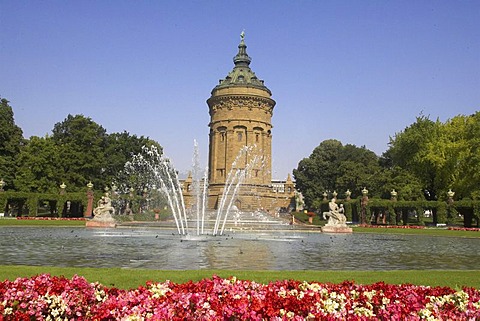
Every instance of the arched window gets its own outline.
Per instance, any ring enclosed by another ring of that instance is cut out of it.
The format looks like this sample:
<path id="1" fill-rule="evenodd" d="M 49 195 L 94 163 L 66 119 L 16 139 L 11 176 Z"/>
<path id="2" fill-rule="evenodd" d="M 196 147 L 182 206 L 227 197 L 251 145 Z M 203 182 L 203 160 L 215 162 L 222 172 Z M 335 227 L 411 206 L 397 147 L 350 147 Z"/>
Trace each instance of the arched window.
<path id="1" fill-rule="evenodd" d="M 218 128 L 219 136 L 221 142 L 224 142 L 226 138 L 226 127 L 222 127 L 224 126 Z"/>

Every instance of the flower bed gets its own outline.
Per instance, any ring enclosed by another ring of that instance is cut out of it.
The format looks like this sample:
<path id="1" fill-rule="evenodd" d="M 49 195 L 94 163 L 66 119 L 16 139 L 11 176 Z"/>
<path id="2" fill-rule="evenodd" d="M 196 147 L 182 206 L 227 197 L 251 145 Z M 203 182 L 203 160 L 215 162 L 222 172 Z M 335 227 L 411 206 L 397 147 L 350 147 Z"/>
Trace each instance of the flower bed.
<path id="1" fill-rule="evenodd" d="M 391 285 L 379 282 L 371 285 L 361 285 L 348 281 L 338 284 L 324 284 L 293 281 L 277 281 L 265 285 L 250 281 L 238 280 L 234 277 L 226 279 L 215 277 L 198 281 L 178 284 L 167 281 L 162 283 L 150 282 L 133 290 L 123 290 L 106 287 L 97 283 L 88 283 L 83 277 L 75 276 L 71 279 L 44 274 L 29 278 L 19 278 L 14 281 L 5 281 L 0 284 L 0 320 L 180 320 L 379 320 L 480 320 L 480 291 L 473 288 L 465 288 L 457 291 L 447 287 L 433 287 L 409 285 Z"/>
<path id="2" fill-rule="evenodd" d="M 425 226 L 413 225 L 376 225 L 362 224 L 357 225 L 360 227 L 375 228 L 388 228 L 407 229 L 425 229 Z"/>
<path id="3" fill-rule="evenodd" d="M 446 228 L 449 230 L 462 231 L 469 231 L 480 232 L 480 228 L 474 228 L 458 227 L 450 227 Z"/>
<path id="4" fill-rule="evenodd" d="M 16 217 L 17 220 L 52 220 L 56 221 L 60 220 L 65 221 L 84 221 L 87 219 L 83 217 L 75 218 L 71 218 L 53 217 L 32 217 L 24 216 L 22 217 Z"/>

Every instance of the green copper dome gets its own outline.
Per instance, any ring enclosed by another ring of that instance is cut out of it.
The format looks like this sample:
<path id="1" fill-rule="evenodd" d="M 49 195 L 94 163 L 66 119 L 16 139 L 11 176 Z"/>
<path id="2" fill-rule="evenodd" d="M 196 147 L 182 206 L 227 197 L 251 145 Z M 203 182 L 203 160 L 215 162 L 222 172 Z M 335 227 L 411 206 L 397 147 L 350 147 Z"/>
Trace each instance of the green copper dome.
<path id="1" fill-rule="evenodd" d="M 233 59 L 235 65 L 232 71 L 223 79 L 219 80 L 219 84 L 213 89 L 212 94 L 215 90 L 230 87 L 252 87 L 264 90 L 271 94 L 270 90 L 264 85 L 264 81 L 257 78 L 254 72 L 249 67 L 251 60 L 246 51 L 247 46 L 244 41 L 245 32 L 242 32 L 241 37 L 241 41 L 238 47 L 238 53 Z"/>

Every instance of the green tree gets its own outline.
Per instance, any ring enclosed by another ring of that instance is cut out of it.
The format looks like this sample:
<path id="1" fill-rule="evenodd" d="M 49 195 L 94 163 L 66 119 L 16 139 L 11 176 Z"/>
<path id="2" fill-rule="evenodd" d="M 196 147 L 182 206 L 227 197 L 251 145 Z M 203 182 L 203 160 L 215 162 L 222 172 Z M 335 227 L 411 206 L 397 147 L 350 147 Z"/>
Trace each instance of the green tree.
<path id="1" fill-rule="evenodd" d="M 302 193 L 306 207 L 311 207 L 317 202 L 322 199 L 323 192 L 327 190 L 334 190 L 336 177 L 338 176 L 338 171 L 336 167 L 332 165 L 338 160 L 342 144 L 336 140 L 325 140 L 321 144 L 315 148 L 310 156 L 301 160 L 298 165 L 297 169 L 292 170 L 296 181 L 296 188 Z"/>
<path id="2" fill-rule="evenodd" d="M 42 192 L 57 193 L 63 176 L 63 172 L 59 170 L 58 166 L 61 162 L 58 145 L 49 137 L 40 138 L 33 135 L 27 142 L 27 143 L 20 153 L 17 160 L 18 168 L 15 180 L 15 186 L 16 190 L 28 192 Z"/>
<path id="3" fill-rule="evenodd" d="M 143 146 L 155 146 L 161 155 L 162 151 L 162 147 L 156 142 L 144 136 L 137 137 L 136 135 L 131 135 L 125 131 L 122 133 L 117 133 L 109 134 L 107 138 L 107 145 L 105 150 L 107 161 L 106 167 L 104 173 L 105 181 L 111 183 L 113 182 L 120 183 L 124 182 L 128 179 L 124 176 L 124 166 L 126 162 L 131 160 L 133 155 L 141 154 Z"/>
<path id="4" fill-rule="evenodd" d="M 375 191 L 374 195 L 384 199 L 388 199 L 391 197 L 391 193 L 394 189 L 398 193 L 397 198 L 399 200 L 424 200 L 423 186 L 419 179 L 414 175 L 408 171 L 397 166 L 393 167 L 383 167 L 381 171 L 376 174 L 370 186 L 370 190 Z"/>
<path id="5" fill-rule="evenodd" d="M 462 195 L 467 195 L 475 199 L 480 199 L 480 112 L 477 112 L 469 117 L 468 117 L 465 128 L 465 138 L 468 143 L 468 148 L 469 152 L 466 155 L 464 162 L 464 166 L 460 176 L 459 176 L 455 186 L 452 187 L 457 190 Z"/>
<path id="6" fill-rule="evenodd" d="M 80 115 L 73 116 L 69 114 L 64 121 L 54 125 L 52 139 L 58 147 L 60 158 L 58 166 L 58 170 L 62 175 L 61 180 L 66 183 L 68 191 L 79 191 L 84 189 L 86 184 L 90 181 L 97 187 L 105 186 L 104 174 L 107 167 L 107 161 L 105 152 L 107 144 L 107 134 L 105 129 L 90 118 Z"/>
<path id="7" fill-rule="evenodd" d="M 315 148 L 311 155 L 307 158 L 302 159 L 299 163 L 298 168 L 293 171 L 296 181 L 296 187 L 303 194 L 307 207 L 316 206 L 323 197 L 323 193 L 326 191 L 341 193 L 345 192 L 348 188 L 352 193 L 352 197 L 356 197 L 361 194 L 360 190 L 365 186 L 372 186 L 381 170 L 378 157 L 371 151 L 363 147 L 358 147 L 348 144 L 343 146 L 341 142 L 337 140 L 324 140 L 319 146 Z"/>
<path id="8" fill-rule="evenodd" d="M 16 159 L 24 142 L 22 130 L 14 123 L 14 115 L 12 107 L 9 105 L 9 101 L 2 97 L 0 100 L 0 179 L 3 179 L 7 184 L 5 188 L 7 189 L 12 187 L 16 169 Z"/>
<path id="9" fill-rule="evenodd" d="M 480 182 L 480 152 L 479 148 L 480 142 L 480 112 L 470 116 L 459 115 L 443 123 L 439 121 L 434 122 L 423 116 L 417 118 L 416 122 L 408 127 L 402 132 L 396 134 L 390 143 L 390 148 L 384 154 L 384 160 L 391 166 L 398 166 L 407 171 L 413 176 L 418 178 L 421 183 L 427 199 L 446 198 L 446 193 L 450 188 L 454 190 L 457 198 L 480 196 L 479 186 Z"/>
<path id="10" fill-rule="evenodd" d="M 346 144 L 341 151 L 340 157 L 336 166 L 338 167 L 338 175 L 336 179 L 336 188 L 340 191 L 344 191 L 348 189 L 352 192 L 352 197 L 360 196 L 362 187 L 369 187 L 371 190 L 371 196 L 379 196 L 378 194 L 379 190 L 372 188 L 381 170 L 378 156 L 373 152 L 367 149 L 363 146 L 360 148 L 354 145 Z"/>
<path id="11" fill-rule="evenodd" d="M 395 134 L 394 138 L 390 138 L 390 148 L 384 154 L 385 163 L 387 163 L 391 166 L 398 166 L 408 171 L 421 180 L 425 194 L 428 199 L 437 199 L 437 193 L 435 185 L 436 172 L 428 156 L 427 145 L 436 139 L 439 133 L 440 121 L 434 122 L 424 115 L 417 117 L 416 122 L 408 127 L 402 132 Z"/>

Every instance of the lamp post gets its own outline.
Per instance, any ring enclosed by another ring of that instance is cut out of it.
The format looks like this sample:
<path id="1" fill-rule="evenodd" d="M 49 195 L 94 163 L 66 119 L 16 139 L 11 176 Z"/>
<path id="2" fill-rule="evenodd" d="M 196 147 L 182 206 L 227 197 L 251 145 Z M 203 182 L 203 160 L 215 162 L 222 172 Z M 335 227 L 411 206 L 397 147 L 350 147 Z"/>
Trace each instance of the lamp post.
<path id="1" fill-rule="evenodd" d="M 396 212 L 394 207 L 392 206 L 391 208 L 393 212 L 394 213 L 390 213 L 388 210 L 389 216 L 388 220 L 390 224 L 391 219 L 391 215 L 393 215 L 395 219 L 395 223 L 398 224 L 399 220 L 399 218 Z M 396 189 L 392 189 L 391 193 L 390 191 L 391 197 L 391 201 L 393 202 L 397 202 L 397 197 L 398 193 L 394 190 Z"/>
<path id="2" fill-rule="evenodd" d="M 345 191 L 346 199 L 347 201 L 351 200 L 351 192 L 348 188 L 346 192 Z"/>
<path id="3" fill-rule="evenodd" d="M 64 195 L 66 191 L 66 187 L 67 187 L 65 183 L 63 181 L 62 184 L 60 186 L 60 195 Z"/>
<path id="4" fill-rule="evenodd" d="M 142 212 L 149 209 L 149 199 L 148 190 L 146 186 L 143 190 L 144 205 Z"/>
<path id="5" fill-rule="evenodd" d="M 361 207 L 361 224 L 366 224 L 367 211 L 368 199 L 368 191 L 365 186 L 362 191 Z"/>
<path id="6" fill-rule="evenodd" d="M 324 192 L 323 192 L 322 196 L 323 194 L 323 201 L 327 201 L 328 199 L 327 200 L 328 195 L 326 191 Z"/>
<path id="7" fill-rule="evenodd" d="M 94 186 L 91 181 L 87 184 L 87 208 L 85 212 L 84 213 L 84 217 L 91 217 L 93 212 L 93 202 L 94 198 L 93 187 Z"/>
<path id="8" fill-rule="evenodd" d="M 366 196 L 368 193 L 369 192 L 368 189 L 367 190 L 365 186 L 362 190 L 362 195 Z"/>
<path id="9" fill-rule="evenodd" d="M 392 201 L 396 201 L 397 199 L 397 194 L 398 194 L 395 190 L 394 188 L 390 193 L 391 195 L 391 199 Z"/>
<path id="10" fill-rule="evenodd" d="M 127 202 L 126 203 L 125 213 L 128 215 L 132 215 L 133 217 L 133 205 L 134 195 L 135 189 L 132 187 L 130 187 L 129 192 L 129 197 Z"/>
<path id="11" fill-rule="evenodd" d="M 455 194 L 455 192 L 453 192 L 450 188 L 448 192 L 447 191 L 448 200 L 448 204 L 451 205 L 452 205 L 454 201 L 453 198 Z"/>

